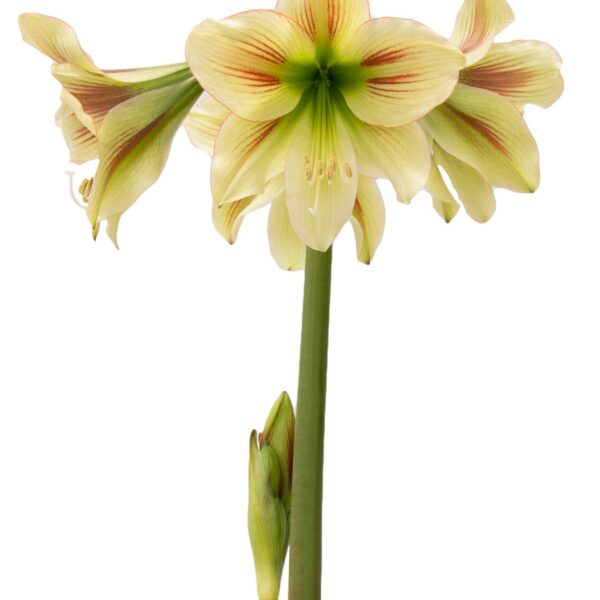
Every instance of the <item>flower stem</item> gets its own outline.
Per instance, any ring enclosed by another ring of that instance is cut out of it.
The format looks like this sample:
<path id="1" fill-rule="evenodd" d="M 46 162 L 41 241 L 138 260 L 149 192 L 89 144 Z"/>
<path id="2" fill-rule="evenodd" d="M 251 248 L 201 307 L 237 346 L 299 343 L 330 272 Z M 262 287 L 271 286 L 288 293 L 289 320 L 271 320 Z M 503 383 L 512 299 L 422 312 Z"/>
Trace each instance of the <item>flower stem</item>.
<path id="1" fill-rule="evenodd" d="M 307 248 L 306 259 L 298 394 L 297 399 L 295 440 L 293 469 L 291 515 L 289 600 L 321 600 L 321 562 L 322 506 L 325 410 L 332 251 L 320 252 Z"/>

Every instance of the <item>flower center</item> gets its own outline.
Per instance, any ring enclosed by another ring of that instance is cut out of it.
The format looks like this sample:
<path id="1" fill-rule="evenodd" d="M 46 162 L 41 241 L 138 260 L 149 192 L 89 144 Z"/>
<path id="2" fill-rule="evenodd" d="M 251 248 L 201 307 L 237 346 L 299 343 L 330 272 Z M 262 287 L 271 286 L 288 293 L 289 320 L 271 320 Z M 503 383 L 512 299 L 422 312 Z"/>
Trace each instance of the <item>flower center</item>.
<path id="1" fill-rule="evenodd" d="M 329 68 L 325 67 L 319 67 L 314 82 L 315 86 L 319 86 L 322 85 L 326 87 L 331 87 L 332 83 L 331 76 Z"/>
<path id="2" fill-rule="evenodd" d="M 353 169 L 344 153 L 341 135 L 345 133 L 340 131 L 343 126 L 335 99 L 335 94 L 328 69 L 320 69 L 315 76 L 310 97 L 308 109 L 311 113 L 310 123 L 311 125 L 310 144 L 304 157 L 302 167 L 306 182 L 310 186 L 315 186 L 313 198 L 313 206 L 309 209 L 312 214 L 316 214 L 321 196 L 324 192 L 321 185 L 330 186 L 337 182 L 345 183 L 353 178 Z"/>

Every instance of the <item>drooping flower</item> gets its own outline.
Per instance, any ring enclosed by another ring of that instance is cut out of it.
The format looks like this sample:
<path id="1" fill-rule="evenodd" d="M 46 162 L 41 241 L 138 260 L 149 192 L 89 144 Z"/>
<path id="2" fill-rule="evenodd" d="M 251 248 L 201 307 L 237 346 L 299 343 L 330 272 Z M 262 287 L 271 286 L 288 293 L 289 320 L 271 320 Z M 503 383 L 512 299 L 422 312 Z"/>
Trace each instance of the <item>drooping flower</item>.
<path id="1" fill-rule="evenodd" d="M 425 189 L 432 195 L 434 208 L 449 223 L 460 208 L 443 179 L 439 168 L 446 172 L 466 211 L 476 221 L 485 222 L 493 216 L 496 206 L 494 187 L 506 188 L 518 192 L 531 193 L 539 187 L 540 173 L 538 148 L 523 118 L 524 105 L 531 103 L 545 108 L 553 104 L 562 94 L 564 83 L 560 72 L 561 58 L 550 45 L 536 41 L 516 41 L 508 43 L 494 43 L 495 36 L 506 28 L 515 18 L 506 0 L 466 0 L 457 19 L 451 39 L 466 55 L 466 68 L 461 71 L 458 85 L 448 100 L 424 118 L 421 122 L 433 141 L 432 169 Z"/>
<path id="2" fill-rule="evenodd" d="M 281 577 L 289 544 L 292 472 L 295 425 L 295 416 L 291 401 L 287 393 L 283 392 L 273 406 L 268 417 L 262 433 L 252 432 L 250 439 L 248 528 L 254 559 L 258 594 L 259 600 L 274 600 L 278 599 Z"/>
<path id="3" fill-rule="evenodd" d="M 465 57 L 444 39 L 416 22 L 392 18 L 370 19 L 368 0 L 279 0 L 275 10 L 248 11 L 218 22 L 209 20 L 195 28 L 187 43 L 187 61 L 196 78 L 211 96 L 188 120 L 192 138 L 206 149 L 213 150 L 211 181 L 216 226 L 232 242 L 245 213 L 271 202 L 269 230 L 271 250 L 283 268 L 301 268 L 305 244 L 316 250 L 327 250 L 345 222 L 351 219 L 358 233 L 359 257 L 368 263 L 383 232 L 384 210 L 374 178 L 388 178 L 394 185 L 399 201 L 408 202 L 426 181 L 430 167 L 430 145 L 416 121 L 445 100 L 454 88 Z M 216 135 L 214 146 L 209 140 Z"/>
<path id="4" fill-rule="evenodd" d="M 52 74 L 62 84 L 61 105 L 56 115 L 57 124 L 61 127 L 73 162 L 80 164 L 95 159 L 99 159 L 96 175 L 82 184 L 82 194 L 95 238 L 101 221 L 108 221 L 107 231 L 116 246 L 117 227 L 121 216 L 159 176 L 166 162 L 174 135 L 200 94 L 202 90 L 185 63 L 158 67 L 108 71 L 99 69 L 80 45 L 73 29 L 61 20 L 43 15 L 27 13 L 20 16 L 19 22 L 24 40 L 53 60 Z"/>

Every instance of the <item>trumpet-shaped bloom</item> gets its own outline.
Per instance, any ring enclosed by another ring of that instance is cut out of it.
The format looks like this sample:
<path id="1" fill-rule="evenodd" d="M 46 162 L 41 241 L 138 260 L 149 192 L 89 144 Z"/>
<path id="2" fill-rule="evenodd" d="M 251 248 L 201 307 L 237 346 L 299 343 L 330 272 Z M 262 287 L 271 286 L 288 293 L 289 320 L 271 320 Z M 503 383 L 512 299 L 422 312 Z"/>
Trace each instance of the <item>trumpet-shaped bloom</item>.
<path id="1" fill-rule="evenodd" d="M 284 175 L 280 174 L 269 180 L 263 193 L 220 205 L 213 201 L 213 222 L 218 232 L 231 244 L 235 242 L 244 217 L 250 212 L 271 204 L 268 223 L 268 233 L 271 252 L 278 265 L 284 270 L 298 270 L 304 267 L 306 244 L 300 239 L 291 225 L 285 197 L 285 188 Z M 383 200 L 375 181 L 371 178 L 360 175 L 355 202 L 350 219 L 355 235 L 358 259 L 365 264 L 369 264 L 382 238 L 385 219 L 385 209 Z M 195 145 L 212 156 L 217 136 L 224 122 L 231 113 L 222 105 L 209 96 L 205 96 L 192 110 L 184 122 L 190 138 Z M 401 164 L 397 166 L 409 180 L 411 175 L 407 166 Z M 422 141 L 420 131 L 416 142 Z M 407 152 L 411 149 L 407 145 Z"/>
<path id="2" fill-rule="evenodd" d="M 538 41 L 518 41 L 507 43 L 493 43 L 494 37 L 513 21 L 513 13 L 505 0 L 466 0 L 458 16 L 451 40 L 465 53 L 467 66 L 460 74 L 459 83 L 450 98 L 423 119 L 422 124 L 434 142 L 432 167 L 426 188 L 432 196 L 435 210 L 449 223 L 460 207 L 441 176 L 440 168 L 446 172 L 468 214 L 478 222 L 489 221 L 495 210 L 494 186 L 521 192 L 534 192 L 539 185 L 540 173 L 538 148 L 522 116 L 524 105 L 529 103 L 548 108 L 561 96 L 564 85 L 560 72 L 561 60 L 556 51 L 548 45 Z"/>
<path id="3" fill-rule="evenodd" d="M 53 60 L 52 74 L 62 84 L 61 105 L 56 115 L 57 124 L 61 127 L 73 162 L 80 164 L 95 159 L 99 159 L 96 175 L 83 186 L 88 215 L 95 236 L 101 221 L 108 221 L 108 233 L 115 244 L 118 224 L 121 216 L 159 176 L 166 162 L 174 135 L 202 91 L 199 85 L 185 63 L 151 68 L 108 71 L 99 69 L 80 45 L 73 29 L 61 20 L 38 14 L 22 14 L 19 21 L 24 40 Z"/>
<path id="4" fill-rule="evenodd" d="M 367 0 L 280 0 L 274 11 L 262 10 L 245 12 L 221 21 L 205 21 L 193 30 L 188 41 L 186 56 L 191 69 L 211 97 L 192 113 L 187 126 L 194 141 L 213 153 L 211 180 L 216 227 L 232 242 L 245 213 L 271 202 L 269 234 L 272 252 L 283 268 L 301 268 L 305 246 L 326 251 L 346 221 L 351 220 L 358 232 L 359 257 L 368 263 L 382 234 L 384 217 L 381 199 L 373 178 L 387 178 L 394 184 L 399 201 L 408 202 L 426 181 L 430 167 L 430 147 L 416 121 L 448 98 L 456 84 L 459 71 L 464 65 L 464 55 L 438 35 L 416 22 L 392 18 L 370 19 Z"/>

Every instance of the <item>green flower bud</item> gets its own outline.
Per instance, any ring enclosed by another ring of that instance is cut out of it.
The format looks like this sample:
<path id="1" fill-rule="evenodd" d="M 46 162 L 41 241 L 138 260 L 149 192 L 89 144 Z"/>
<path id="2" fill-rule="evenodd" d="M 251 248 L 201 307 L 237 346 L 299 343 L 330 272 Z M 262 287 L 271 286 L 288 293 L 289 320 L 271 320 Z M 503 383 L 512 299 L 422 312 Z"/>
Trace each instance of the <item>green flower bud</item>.
<path id="1" fill-rule="evenodd" d="M 292 403 L 285 391 L 277 400 L 270 413 L 262 433 L 258 435 L 254 430 L 250 437 L 249 487 L 248 528 L 254 559 L 259 600 L 278 600 L 280 583 L 289 541 L 289 521 L 291 502 L 291 488 L 295 418 Z"/>

